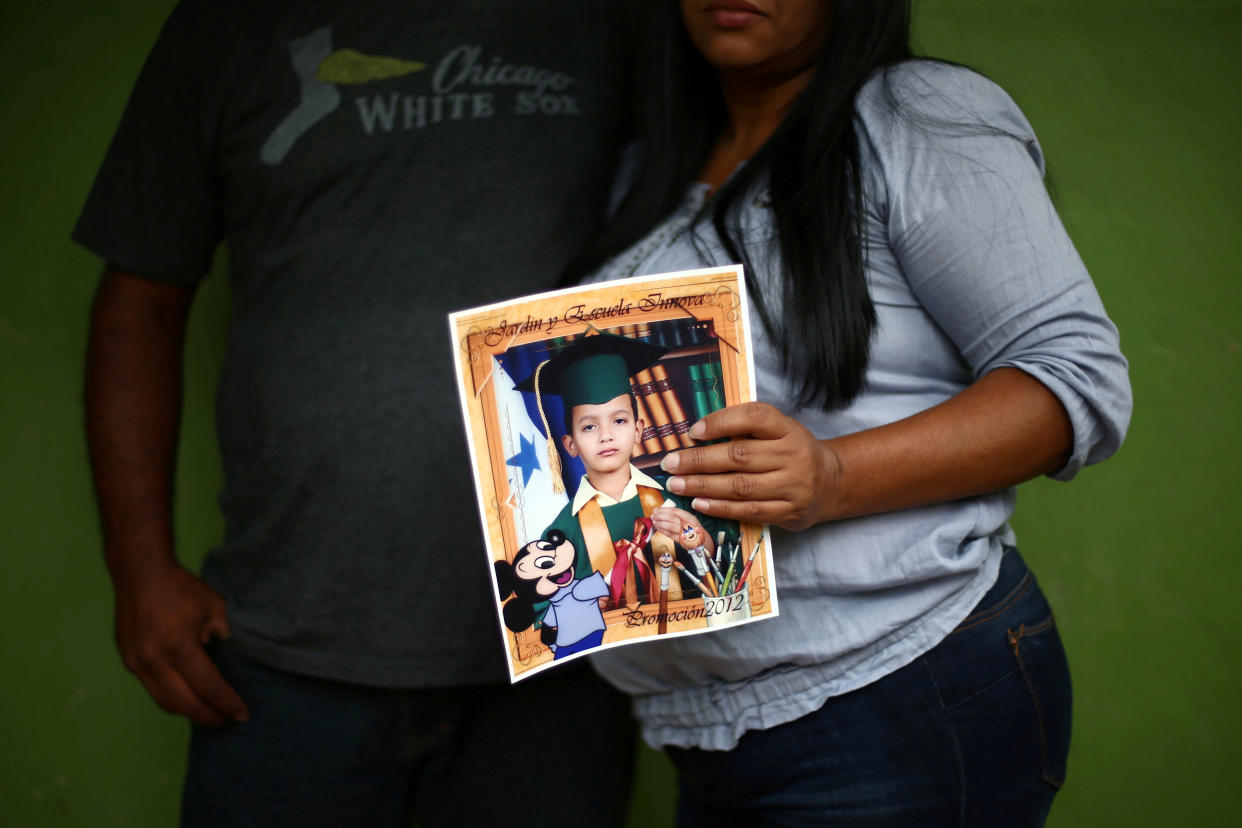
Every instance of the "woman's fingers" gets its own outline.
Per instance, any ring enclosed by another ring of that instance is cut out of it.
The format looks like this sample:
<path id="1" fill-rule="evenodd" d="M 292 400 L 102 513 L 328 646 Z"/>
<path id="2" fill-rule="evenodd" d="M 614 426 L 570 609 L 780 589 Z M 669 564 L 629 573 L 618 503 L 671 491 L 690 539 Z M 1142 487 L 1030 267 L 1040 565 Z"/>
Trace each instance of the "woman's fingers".
<path id="1" fill-rule="evenodd" d="M 779 468 L 786 460 L 781 449 L 796 450 L 795 446 L 786 446 L 781 442 L 797 435 L 797 430 L 806 431 L 801 425 L 767 403 L 749 403 L 725 408 L 708 415 L 693 426 L 690 433 L 695 439 L 709 441 L 728 438 L 727 442 L 695 446 L 667 455 L 660 465 L 665 471 L 677 474 L 716 473 L 740 470 L 761 472 Z"/>
<path id="2" fill-rule="evenodd" d="M 675 493 L 694 498 L 703 498 L 743 502 L 750 501 L 780 501 L 796 499 L 805 486 L 806 479 L 786 469 L 762 473 L 734 472 L 679 476 L 668 480 L 668 488 Z M 696 505 L 691 505 L 697 511 L 702 512 Z"/>
<path id="3" fill-rule="evenodd" d="M 696 439 L 707 440 L 741 436 L 752 436 L 759 439 L 776 439 L 790 431 L 791 419 L 769 404 L 757 402 L 729 406 L 710 414 L 693 425 L 689 433 Z"/>
<path id="4" fill-rule="evenodd" d="M 748 523 L 772 524 L 793 530 L 804 528 L 810 523 L 805 522 L 804 512 L 798 509 L 795 504 L 785 501 L 737 501 L 696 498 L 694 502 L 696 509 L 718 518 Z"/>
<path id="5" fill-rule="evenodd" d="M 693 510 L 723 518 L 772 523 L 791 529 L 802 529 L 816 522 L 825 502 L 831 498 L 841 469 L 833 453 L 799 422 L 760 402 L 721 409 L 698 422 L 690 433 L 698 439 L 730 438 L 728 442 L 691 447 L 667 456 L 661 466 L 673 475 L 666 484 L 671 492 L 694 498 Z"/>
<path id="6" fill-rule="evenodd" d="M 689 447 L 667 455 L 660 464 L 663 470 L 677 475 L 703 473 L 710 474 L 737 470 L 768 471 L 778 466 L 779 460 L 773 457 L 771 442 L 736 438 L 726 443 Z"/>

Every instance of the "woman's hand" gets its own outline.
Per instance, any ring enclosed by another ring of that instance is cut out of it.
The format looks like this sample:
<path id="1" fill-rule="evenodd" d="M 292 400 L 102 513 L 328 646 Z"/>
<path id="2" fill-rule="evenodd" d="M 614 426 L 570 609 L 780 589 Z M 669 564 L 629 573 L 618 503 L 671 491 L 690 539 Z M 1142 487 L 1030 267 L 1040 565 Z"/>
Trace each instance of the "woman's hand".
<path id="1" fill-rule="evenodd" d="M 666 484 L 671 492 L 693 497 L 692 508 L 700 513 L 748 522 L 774 524 L 797 532 L 819 522 L 832 512 L 826 508 L 840 479 L 841 467 L 836 453 L 797 421 L 767 403 L 748 403 L 724 408 L 701 419 L 689 432 L 697 441 L 730 438 L 729 442 L 692 447 L 666 456 L 660 466 L 673 475 Z"/>

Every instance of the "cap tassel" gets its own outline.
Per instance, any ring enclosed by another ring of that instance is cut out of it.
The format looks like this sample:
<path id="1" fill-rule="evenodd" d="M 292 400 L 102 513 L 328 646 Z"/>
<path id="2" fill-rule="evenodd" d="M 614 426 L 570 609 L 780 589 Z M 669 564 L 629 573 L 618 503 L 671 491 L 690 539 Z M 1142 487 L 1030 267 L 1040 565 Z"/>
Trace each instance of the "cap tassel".
<path id="1" fill-rule="evenodd" d="M 545 360 L 537 366 L 534 377 L 534 385 L 537 405 L 544 430 L 547 436 L 546 443 L 549 471 L 552 477 L 552 484 L 553 492 L 559 494 L 564 493 L 565 489 L 562 477 L 562 468 L 559 455 L 542 403 L 542 395 L 540 390 L 539 375 L 550 360 Z"/>

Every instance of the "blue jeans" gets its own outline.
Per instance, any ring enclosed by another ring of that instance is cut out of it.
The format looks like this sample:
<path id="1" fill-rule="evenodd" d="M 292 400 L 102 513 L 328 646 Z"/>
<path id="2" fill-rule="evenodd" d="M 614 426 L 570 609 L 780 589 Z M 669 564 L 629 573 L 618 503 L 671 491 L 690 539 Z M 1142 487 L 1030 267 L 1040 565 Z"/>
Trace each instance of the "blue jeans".
<path id="1" fill-rule="evenodd" d="M 1071 690 L 1067 663 L 1049 605 L 1016 549 L 1003 556 L 999 579 L 967 619 L 939 645 L 909 665 L 864 688 L 828 700 L 821 709 L 798 720 L 768 730 L 747 732 L 732 751 L 667 750 L 679 773 L 678 826 L 919 826 L 1041 826 L 1064 778 L 1070 731 Z"/>
<path id="2" fill-rule="evenodd" d="M 212 652 L 220 669 L 251 708 L 251 721 L 218 729 L 194 728 L 182 804 L 183 827 L 404 826 L 416 815 L 421 828 L 445 826 L 622 826 L 629 797 L 635 739 L 627 699 L 604 683 L 584 663 L 566 665 L 514 685 L 414 690 L 376 689 L 291 675 L 250 661 L 225 646 Z"/>

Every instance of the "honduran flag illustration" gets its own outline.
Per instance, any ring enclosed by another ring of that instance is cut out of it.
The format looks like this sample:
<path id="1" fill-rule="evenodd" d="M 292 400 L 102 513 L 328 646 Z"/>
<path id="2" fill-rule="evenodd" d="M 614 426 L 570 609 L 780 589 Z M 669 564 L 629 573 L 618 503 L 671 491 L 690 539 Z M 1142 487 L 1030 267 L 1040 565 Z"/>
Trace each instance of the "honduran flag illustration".
<path id="1" fill-rule="evenodd" d="M 555 491 L 545 449 L 546 437 L 530 416 L 523 394 L 515 389 L 513 379 L 500 363 L 493 358 L 493 378 L 500 422 L 509 488 L 513 500 L 508 505 L 514 509 L 515 530 L 520 544 L 539 538 L 569 500 L 564 491 Z"/>

